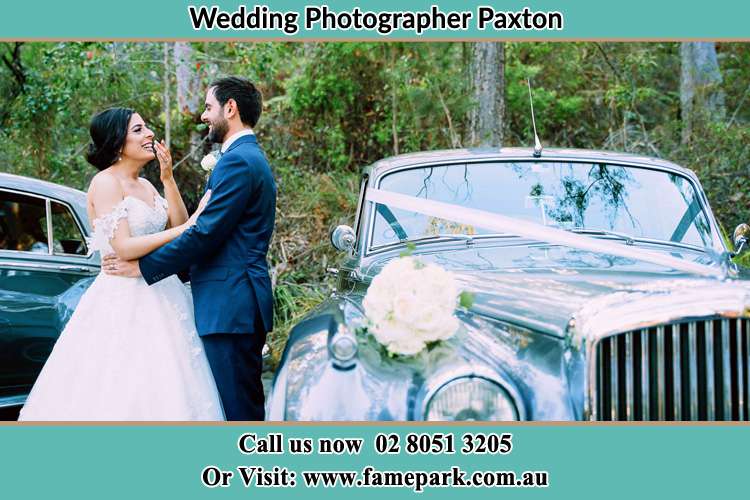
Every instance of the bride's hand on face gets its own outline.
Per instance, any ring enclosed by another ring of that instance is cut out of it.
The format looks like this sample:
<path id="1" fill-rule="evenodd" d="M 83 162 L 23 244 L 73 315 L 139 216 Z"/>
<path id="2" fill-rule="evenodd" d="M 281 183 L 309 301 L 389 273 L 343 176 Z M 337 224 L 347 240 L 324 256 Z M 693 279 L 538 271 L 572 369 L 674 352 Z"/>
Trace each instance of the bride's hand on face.
<path id="1" fill-rule="evenodd" d="M 209 189 L 204 195 L 200 201 L 198 206 L 196 212 L 190 216 L 188 220 L 184 225 L 186 229 L 196 224 L 197 219 L 203 212 L 209 200 L 211 195 L 211 191 Z"/>
<path id="2" fill-rule="evenodd" d="M 166 147 L 163 140 L 159 142 L 154 141 L 154 152 L 159 163 L 160 167 L 160 179 L 162 183 L 168 182 L 173 179 L 173 165 L 170 151 Z"/>

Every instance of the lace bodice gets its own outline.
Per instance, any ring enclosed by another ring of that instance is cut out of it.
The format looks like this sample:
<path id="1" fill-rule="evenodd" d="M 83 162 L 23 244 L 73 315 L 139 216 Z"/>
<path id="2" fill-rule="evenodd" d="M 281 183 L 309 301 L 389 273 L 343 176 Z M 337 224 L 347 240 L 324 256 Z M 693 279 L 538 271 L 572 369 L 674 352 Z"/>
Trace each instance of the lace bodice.
<path id="1" fill-rule="evenodd" d="M 142 278 L 126 278 L 100 273 L 81 296 L 34 385 L 19 416 L 21 420 L 44 421 L 211 421 L 224 419 L 221 402 L 201 340 L 196 330 L 190 290 L 174 275 L 150 285 Z M 94 220 L 91 248 L 106 254 L 111 251 L 110 240 L 120 222 L 127 221 L 131 234 L 141 236 L 163 230 L 167 222 L 167 202 L 159 196 L 154 196 L 152 204 L 128 195 L 107 214 Z"/>
<path id="2" fill-rule="evenodd" d="M 167 212 L 167 200 L 155 193 L 153 207 L 137 197 L 128 195 L 115 206 L 110 213 L 98 218 L 93 221 L 94 230 L 88 244 L 92 250 L 105 254 L 113 252 L 110 242 L 119 223 L 123 218 L 127 218 L 131 236 L 138 236 L 155 233 L 164 230 L 168 219 Z"/>

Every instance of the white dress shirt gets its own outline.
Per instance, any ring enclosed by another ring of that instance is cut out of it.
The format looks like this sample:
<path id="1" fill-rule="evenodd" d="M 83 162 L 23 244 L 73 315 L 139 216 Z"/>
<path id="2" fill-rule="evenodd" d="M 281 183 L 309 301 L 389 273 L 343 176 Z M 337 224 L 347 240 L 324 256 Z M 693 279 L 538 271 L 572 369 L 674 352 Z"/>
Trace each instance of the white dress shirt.
<path id="1" fill-rule="evenodd" d="M 247 128 L 235 133 L 226 140 L 222 145 L 220 151 L 223 155 L 231 144 L 241 137 L 248 135 L 255 135 L 252 129 Z"/>

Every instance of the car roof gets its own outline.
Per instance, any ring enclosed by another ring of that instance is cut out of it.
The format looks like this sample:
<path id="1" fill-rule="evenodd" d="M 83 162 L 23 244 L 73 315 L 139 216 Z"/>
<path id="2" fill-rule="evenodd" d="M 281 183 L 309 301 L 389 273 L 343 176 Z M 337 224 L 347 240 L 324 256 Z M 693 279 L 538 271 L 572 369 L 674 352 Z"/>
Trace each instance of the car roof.
<path id="1" fill-rule="evenodd" d="M 555 148 L 544 149 L 539 159 L 534 157 L 532 148 L 485 148 L 456 149 L 411 153 L 391 157 L 380 160 L 364 169 L 373 177 L 377 177 L 391 170 L 410 165 L 417 165 L 421 163 L 445 162 L 505 160 L 547 161 L 551 160 L 574 161 L 586 161 L 636 164 L 679 173 L 697 180 L 696 176 L 691 170 L 666 160 L 646 156 L 617 152 L 596 150 Z"/>
<path id="2" fill-rule="evenodd" d="M 0 173 L 0 189 L 9 189 L 17 191 L 25 192 L 62 201 L 70 205 L 75 211 L 79 219 L 90 232 L 90 227 L 87 214 L 87 206 L 86 193 L 80 190 L 46 181 L 18 175 L 4 173 Z"/>
<path id="3" fill-rule="evenodd" d="M 85 203 L 86 193 L 77 189 L 34 178 L 4 173 L 0 173 L 0 188 L 7 188 L 27 192 L 70 202 Z"/>

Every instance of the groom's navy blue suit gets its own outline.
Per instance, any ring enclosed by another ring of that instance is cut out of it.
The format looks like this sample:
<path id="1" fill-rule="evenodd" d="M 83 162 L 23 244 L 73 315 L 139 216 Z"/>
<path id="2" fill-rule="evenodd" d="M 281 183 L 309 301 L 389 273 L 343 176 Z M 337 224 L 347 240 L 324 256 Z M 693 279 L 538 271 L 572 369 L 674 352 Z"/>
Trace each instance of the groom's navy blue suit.
<path id="1" fill-rule="evenodd" d="M 264 399 L 261 381 L 262 350 L 267 332 L 272 329 L 273 299 L 266 259 L 275 218 L 276 186 L 268 163 L 253 134 L 237 138 L 221 157 L 211 174 L 207 187 L 211 192 L 210 200 L 194 226 L 170 243 L 140 259 L 140 271 L 147 283 L 151 284 L 189 268 L 197 329 L 203 341 L 228 420 L 264 420 Z"/>

